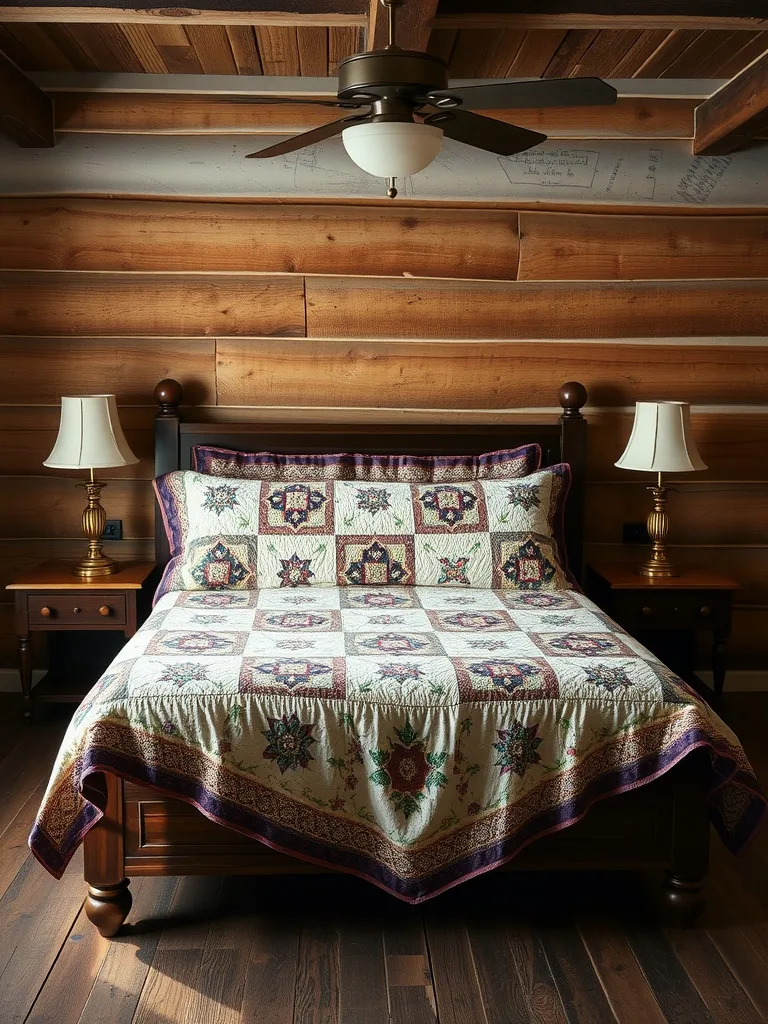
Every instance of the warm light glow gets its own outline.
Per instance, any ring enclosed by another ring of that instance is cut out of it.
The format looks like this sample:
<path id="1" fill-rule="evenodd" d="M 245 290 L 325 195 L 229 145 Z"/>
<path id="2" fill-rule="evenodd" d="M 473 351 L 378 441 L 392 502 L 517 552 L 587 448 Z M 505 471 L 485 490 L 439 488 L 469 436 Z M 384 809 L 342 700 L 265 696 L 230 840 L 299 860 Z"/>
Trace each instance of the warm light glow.
<path id="1" fill-rule="evenodd" d="M 438 155 L 442 146 L 443 130 L 434 126 L 412 122 L 375 122 L 351 126 L 342 132 L 343 143 L 350 158 L 363 170 L 372 175 L 383 178 L 402 177 L 417 173 L 429 165 Z"/>

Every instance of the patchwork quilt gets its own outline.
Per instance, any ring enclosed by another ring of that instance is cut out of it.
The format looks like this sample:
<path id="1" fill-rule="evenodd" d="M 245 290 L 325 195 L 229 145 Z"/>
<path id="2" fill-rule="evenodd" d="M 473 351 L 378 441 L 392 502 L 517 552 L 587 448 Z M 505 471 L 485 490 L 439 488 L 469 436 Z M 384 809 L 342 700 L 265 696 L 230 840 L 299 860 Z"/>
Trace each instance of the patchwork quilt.
<path id="1" fill-rule="evenodd" d="M 360 875 L 405 900 L 416 903 L 509 859 L 534 838 L 573 823 L 597 800 L 651 781 L 699 746 L 708 752 L 706 772 L 712 819 L 727 847 L 738 852 L 764 816 L 765 801 L 736 736 L 694 693 L 583 596 L 574 592 L 408 587 L 329 587 L 169 592 L 160 599 L 151 617 L 124 648 L 78 709 L 68 730 L 29 842 L 34 854 L 52 874 L 60 877 L 81 839 L 102 813 L 85 781 L 92 772 L 108 771 L 192 803 L 207 816 L 292 855 Z"/>

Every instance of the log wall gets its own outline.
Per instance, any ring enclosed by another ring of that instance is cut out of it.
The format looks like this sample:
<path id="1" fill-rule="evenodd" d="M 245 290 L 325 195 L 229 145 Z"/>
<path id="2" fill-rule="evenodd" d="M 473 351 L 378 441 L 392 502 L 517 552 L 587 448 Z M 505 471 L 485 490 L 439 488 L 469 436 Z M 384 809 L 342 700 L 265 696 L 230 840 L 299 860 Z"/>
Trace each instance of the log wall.
<path id="1" fill-rule="evenodd" d="M 674 557 L 687 564 L 705 564 L 732 575 L 741 582 L 731 661 L 736 667 L 765 667 L 768 657 L 768 247 L 768 216 L 549 213 L 487 208 L 171 201 L 146 199 L 0 198 L 0 584 L 34 560 L 79 554 L 82 491 L 73 486 L 78 475 L 47 470 L 40 465 L 55 440 L 60 394 L 112 390 L 121 404 L 121 418 L 140 464 L 104 473 L 107 516 L 122 519 L 125 541 L 112 547 L 118 558 L 152 553 L 152 388 L 161 377 L 174 376 L 184 384 L 186 399 L 207 418 L 401 419 L 426 420 L 552 418 L 559 384 L 577 378 L 590 389 L 590 447 L 587 529 L 588 555 L 634 560 L 638 553 L 620 543 L 622 522 L 643 520 L 648 505 L 641 478 L 612 466 L 627 440 L 636 399 L 685 399 L 695 404 L 694 427 L 708 471 L 679 477 L 671 499 Z M 0 665 L 14 664 L 11 609 L 0 590 Z"/>

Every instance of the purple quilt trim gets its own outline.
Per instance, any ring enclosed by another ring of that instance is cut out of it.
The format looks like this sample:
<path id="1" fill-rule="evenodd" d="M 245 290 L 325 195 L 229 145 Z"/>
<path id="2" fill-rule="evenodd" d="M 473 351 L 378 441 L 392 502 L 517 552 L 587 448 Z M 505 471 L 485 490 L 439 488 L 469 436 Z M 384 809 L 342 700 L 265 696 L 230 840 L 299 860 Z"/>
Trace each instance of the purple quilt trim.
<path id="1" fill-rule="evenodd" d="M 534 443 L 507 450 L 500 450 L 475 456 L 469 455 L 448 456 L 384 455 L 357 453 L 311 454 L 282 454 L 267 452 L 247 452 L 201 445 L 192 446 L 191 469 L 204 474 L 235 476 L 247 466 L 253 471 L 246 474 L 253 479 L 262 479 L 255 468 L 262 467 L 265 471 L 264 479 L 282 479 L 287 468 L 315 469 L 322 478 L 361 480 L 387 479 L 393 482 L 434 482 L 435 470 L 451 471 L 451 479 L 458 481 L 495 476 L 494 472 L 507 463 L 523 463 L 521 470 L 514 473 L 512 479 L 522 477 L 538 470 L 541 463 L 541 447 Z M 214 465 L 217 460 L 227 462 L 226 473 L 219 472 Z"/>
<path id="2" fill-rule="evenodd" d="M 86 798 L 101 802 L 96 788 L 87 785 L 88 776 L 104 770 L 137 784 L 146 785 L 191 804 L 211 820 L 249 836 L 278 851 L 324 866 L 360 876 L 408 903 L 420 903 L 472 877 L 491 870 L 514 858 L 521 850 L 535 840 L 577 823 L 596 802 L 652 782 L 698 749 L 705 748 L 709 754 L 708 796 L 712 823 L 729 851 L 740 853 L 758 829 L 767 809 L 764 796 L 755 790 L 754 780 L 737 769 L 733 760 L 721 750 L 699 729 L 691 729 L 661 753 L 649 755 L 627 766 L 604 774 L 571 800 L 539 814 L 509 838 L 478 851 L 433 874 L 412 880 L 404 880 L 380 863 L 364 855 L 315 842 L 294 831 L 276 826 L 263 816 L 215 796 L 190 777 L 160 769 L 137 758 L 94 747 L 89 749 L 81 762 L 80 788 Z M 40 863 L 58 879 L 87 832 L 103 815 L 103 808 L 88 801 L 58 851 L 37 824 L 29 836 L 29 848 Z M 727 784 L 742 786 L 752 795 L 735 829 L 728 830 L 716 802 L 716 794 Z"/>

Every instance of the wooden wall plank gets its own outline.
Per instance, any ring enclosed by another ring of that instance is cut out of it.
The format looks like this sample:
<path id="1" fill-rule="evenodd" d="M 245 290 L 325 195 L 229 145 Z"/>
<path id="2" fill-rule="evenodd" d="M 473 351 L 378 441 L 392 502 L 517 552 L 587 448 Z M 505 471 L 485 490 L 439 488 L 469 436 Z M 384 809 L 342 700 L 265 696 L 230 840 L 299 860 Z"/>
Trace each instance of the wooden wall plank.
<path id="1" fill-rule="evenodd" d="M 723 544 L 768 545 L 768 517 L 764 514 L 768 503 L 768 483 L 752 485 L 734 482 L 719 485 L 687 478 L 698 474 L 672 476 L 675 489 L 668 498 L 671 523 L 669 542 L 692 544 Z M 622 524 L 628 522 L 644 522 L 651 507 L 647 489 L 649 477 L 643 482 L 588 483 L 585 540 L 620 543 Z"/>
<path id="2" fill-rule="evenodd" d="M 660 348 L 623 342 L 611 345 L 562 343 L 551 341 L 537 343 L 313 340 L 290 342 L 271 339 L 226 339 L 217 341 L 217 379 L 219 405 L 350 406 L 403 408 L 496 409 L 544 406 L 551 404 L 554 382 L 580 379 L 590 391 L 590 401 L 598 405 L 623 406 L 638 400 L 675 399 L 683 394 L 694 403 L 723 400 L 723 381 L 727 379 L 731 401 L 768 401 L 768 347 L 674 346 Z"/>
<path id="3" fill-rule="evenodd" d="M 67 477 L 73 477 L 73 471 L 44 469 L 42 464 L 52 450 L 57 434 L 57 429 L 39 430 L 11 429 L 0 429 L 0 476 L 50 473 Z M 149 429 L 139 430 L 125 429 L 126 438 L 131 449 L 140 462 L 127 466 L 99 470 L 100 479 L 124 478 L 150 480 L 153 476 L 154 454 L 153 432 Z"/>
<path id="4" fill-rule="evenodd" d="M 693 435 L 698 449 L 708 468 L 695 474 L 695 480 L 744 481 L 768 480 L 768 414 L 750 411 L 746 405 L 742 413 L 694 412 L 692 416 Z M 632 412 L 614 413 L 597 410 L 588 414 L 589 424 L 588 474 L 590 479 L 597 481 L 628 479 L 633 475 L 613 465 L 628 442 L 634 417 Z"/>
<path id="5" fill-rule="evenodd" d="M 238 74 L 251 76 L 263 74 L 253 27 L 244 25 L 234 25 L 226 27 L 226 32 L 236 66 Z"/>
<path id="6" fill-rule="evenodd" d="M 375 274 L 515 278 L 518 257 L 516 212 L 482 211 L 413 208 L 406 211 L 381 207 L 352 207 L 257 205 L 105 199 L 0 199 L 0 266 L 8 269 L 178 271 L 214 268 L 220 271 Z"/>
<path id="7" fill-rule="evenodd" d="M 223 25 L 191 25 L 186 26 L 186 33 L 192 44 L 204 73 L 218 75 L 236 75 L 238 71 L 227 34 L 227 28 Z"/>
<path id="8" fill-rule="evenodd" d="M 0 275 L 0 334 L 37 336 L 41 335 L 194 337 L 218 335 L 261 334 L 298 337 L 305 333 L 304 298 L 301 276 L 198 275 L 4 271 Z"/>
<path id="9" fill-rule="evenodd" d="M 768 281 L 644 282 L 588 282 L 512 283 L 315 277 L 306 279 L 307 335 L 313 337 L 528 338 L 622 338 L 668 336 L 764 335 L 768 316 Z"/>
<path id="10" fill-rule="evenodd" d="M 202 67 L 183 25 L 172 24 L 151 24 L 146 26 L 169 72 L 173 74 L 202 74 Z M 250 26 L 244 26 L 251 31 Z"/>
<path id="11" fill-rule="evenodd" d="M 56 105 L 55 114 L 57 130 L 68 132 L 92 132 L 198 134 L 206 133 L 293 134 L 328 123 L 338 117 L 338 110 L 305 104 L 245 104 L 232 101 L 225 95 L 62 92 L 55 93 Z M 573 108 L 559 108 L 489 111 L 490 115 L 502 121 L 545 132 L 552 138 L 692 138 L 694 109 L 699 100 L 694 97 L 678 98 L 622 96 L 614 106 L 580 109 L 578 118 L 574 118 Z M 327 31 L 321 28 L 297 29 L 298 50 L 302 74 L 325 75 L 327 56 Z M 165 63 L 170 59 L 163 48 Z"/>
<path id="12" fill-rule="evenodd" d="M 7 478 L 13 480 L 13 502 L 4 501 L 0 506 L 0 538 L 29 537 L 31 528 L 39 532 L 39 536 L 75 538 L 82 535 L 81 516 L 86 503 L 83 488 L 77 486 L 77 480 L 58 477 L 29 477 Z M 151 537 L 154 531 L 154 494 L 147 481 L 111 480 L 102 495 L 102 502 L 109 519 L 123 519 L 123 534 L 126 539 L 142 539 Z"/>
<path id="13" fill-rule="evenodd" d="M 299 53 L 295 26 L 256 26 L 255 31 L 264 75 L 289 76 L 299 76 L 300 70 Z"/>
<path id="14" fill-rule="evenodd" d="M 652 217 L 634 218 L 572 214 L 545 214 L 522 212 L 520 216 L 521 238 L 519 276 L 520 280 L 656 279 L 737 278 L 768 277 L 768 217 L 728 217 L 726 222 L 700 217 Z"/>
<path id="15" fill-rule="evenodd" d="M 58 405 L 61 394 L 103 392 L 106 386 L 116 394 L 118 403 L 154 404 L 153 390 L 158 381 L 166 377 L 174 377 L 183 384 L 186 402 L 215 402 L 215 342 L 211 339 L 179 342 L 171 339 L 144 340 L 113 338 L 79 339 L 75 342 L 64 339 L 32 339 L 26 338 L 3 338 L 0 342 L 0 402 L 15 405 L 31 404 Z"/>

